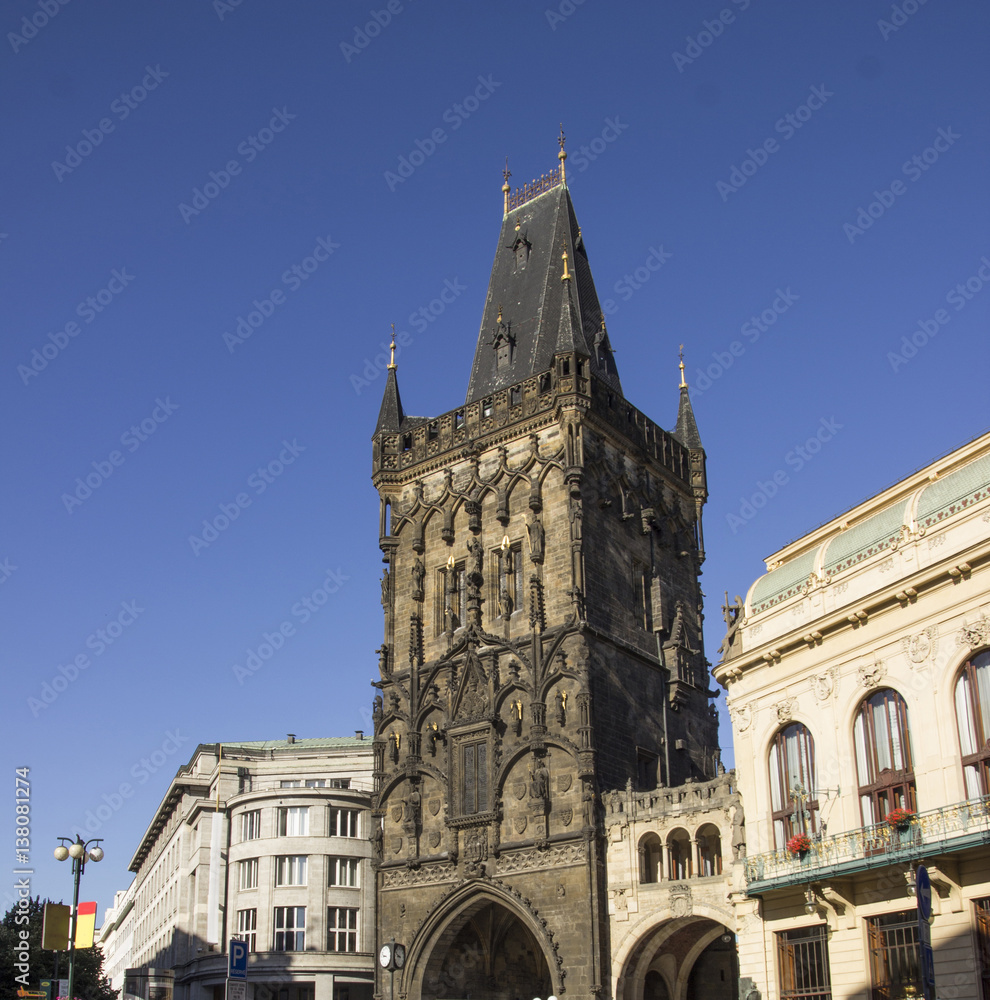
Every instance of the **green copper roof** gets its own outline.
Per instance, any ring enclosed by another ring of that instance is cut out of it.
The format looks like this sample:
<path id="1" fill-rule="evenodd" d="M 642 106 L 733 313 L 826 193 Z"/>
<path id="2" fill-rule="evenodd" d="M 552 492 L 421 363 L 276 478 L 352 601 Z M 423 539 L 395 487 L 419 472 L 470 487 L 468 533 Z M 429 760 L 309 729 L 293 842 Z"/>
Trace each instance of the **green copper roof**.
<path id="1" fill-rule="evenodd" d="M 813 570 L 817 549 L 814 549 L 768 573 L 758 580 L 753 590 L 751 599 L 753 613 L 758 613 L 800 592 Z"/>
<path id="2" fill-rule="evenodd" d="M 889 547 L 892 542 L 900 538 L 908 500 L 906 499 L 873 515 L 862 522 L 841 532 L 828 542 L 823 569 L 828 574 L 840 572 Z"/>
<path id="3" fill-rule="evenodd" d="M 990 495 L 990 454 L 969 464 L 925 488 L 919 500 L 916 519 L 920 527 L 927 527 Z"/>

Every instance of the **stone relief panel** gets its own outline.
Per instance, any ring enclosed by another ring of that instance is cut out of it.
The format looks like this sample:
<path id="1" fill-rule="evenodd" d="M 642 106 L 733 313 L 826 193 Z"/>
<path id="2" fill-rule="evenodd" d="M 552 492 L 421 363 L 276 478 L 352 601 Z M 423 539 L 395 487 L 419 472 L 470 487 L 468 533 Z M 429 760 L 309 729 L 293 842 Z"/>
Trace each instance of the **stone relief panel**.
<path id="1" fill-rule="evenodd" d="M 902 638 L 901 643 L 903 651 L 912 669 L 917 669 L 921 667 L 929 660 L 934 660 L 937 655 L 939 634 L 938 625 L 933 625 L 919 633 Z"/>
<path id="2" fill-rule="evenodd" d="M 820 704 L 828 701 L 837 692 L 838 674 L 837 668 L 832 667 L 821 673 L 813 675 L 809 680 L 810 686 L 816 701 Z"/>
<path id="3" fill-rule="evenodd" d="M 857 668 L 857 673 L 860 684 L 868 689 L 879 687 L 886 673 L 886 666 L 884 661 L 875 653 L 873 660 L 861 663 Z"/>

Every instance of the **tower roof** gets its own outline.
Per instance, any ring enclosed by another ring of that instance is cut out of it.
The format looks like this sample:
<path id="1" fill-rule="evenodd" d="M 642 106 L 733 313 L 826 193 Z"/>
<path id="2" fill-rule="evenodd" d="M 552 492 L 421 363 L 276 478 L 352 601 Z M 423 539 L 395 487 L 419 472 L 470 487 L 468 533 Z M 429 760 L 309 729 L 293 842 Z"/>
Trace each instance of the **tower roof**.
<path id="1" fill-rule="evenodd" d="M 389 366 L 386 383 L 374 436 L 382 432 L 396 433 L 400 430 L 404 417 L 397 381 L 396 368 L 394 364 Z"/>
<path id="2" fill-rule="evenodd" d="M 516 193 L 508 203 L 522 202 L 505 214 L 492 269 L 466 400 L 468 404 L 550 368 L 563 325 L 577 334 L 564 336 L 574 344 L 564 349 L 588 352 L 592 372 L 622 394 L 620 383 L 582 237 L 567 188 L 557 171 L 537 187 L 545 190 L 524 201 Z M 567 252 L 571 281 L 562 281 L 562 255 Z"/>
<path id="3" fill-rule="evenodd" d="M 689 388 L 685 379 L 685 367 L 683 359 L 683 343 L 680 354 L 680 394 L 678 414 L 674 435 L 684 446 L 690 449 L 703 449 L 689 394 Z"/>

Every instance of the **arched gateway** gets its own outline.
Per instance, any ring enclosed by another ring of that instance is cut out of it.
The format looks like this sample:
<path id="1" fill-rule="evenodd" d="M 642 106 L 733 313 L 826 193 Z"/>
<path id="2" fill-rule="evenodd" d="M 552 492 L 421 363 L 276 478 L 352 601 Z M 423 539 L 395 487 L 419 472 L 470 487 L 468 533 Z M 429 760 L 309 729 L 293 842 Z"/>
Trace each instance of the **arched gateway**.
<path id="1" fill-rule="evenodd" d="M 402 983 L 403 992 L 428 1000 L 455 1000 L 466 996 L 476 1000 L 514 1000 L 536 996 L 547 997 L 555 992 L 547 957 L 534 929 L 523 914 L 486 894 L 472 894 L 460 904 L 450 907 L 436 920 L 431 932 L 411 949 L 409 970 Z"/>

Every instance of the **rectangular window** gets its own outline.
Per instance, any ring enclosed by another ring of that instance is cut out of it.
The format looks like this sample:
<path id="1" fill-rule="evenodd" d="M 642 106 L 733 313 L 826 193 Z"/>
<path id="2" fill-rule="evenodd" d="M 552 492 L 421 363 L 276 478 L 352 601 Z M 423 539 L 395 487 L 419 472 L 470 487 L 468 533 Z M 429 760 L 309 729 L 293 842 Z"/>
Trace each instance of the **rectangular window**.
<path id="1" fill-rule="evenodd" d="M 278 836 L 307 836 L 309 832 L 308 815 L 309 807 L 283 807 L 278 809 Z"/>
<path id="2" fill-rule="evenodd" d="M 284 779 L 279 782 L 279 788 L 291 788 L 302 787 L 302 781 L 294 779 Z"/>
<path id="3" fill-rule="evenodd" d="M 241 861 L 239 864 L 239 890 L 253 889 L 258 887 L 258 880 L 259 862 L 257 858 Z"/>
<path id="4" fill-rule="evenodd" d="M 237 937 L 248 945 L 249 952 L 256 952 L 257 918 L 257 909 L 244 909 L 237 911 Z"/>
<path id="5" fill-rule="evenodd" d="M 238 793 L 243 794 L 252 791 L 253 786 L 251 772 L 246 768 L 241 767 L 237 769 L 238 783 Z"/>
<path id="6" fill-rule="evenodd" d="M 305 951 L 305 923 L 306 907 L 274 907 L 274 932 L 273 951 Z"/>
<path id="7" fill-rule="evenodd" d="M 329 907 L 327 923 L 328 930 L 327 941 L 327 951 L 334 952 L 357 952 L 357 922 L 358 910 L 354 908 Z"/>
<path id="8" fill-rule="evenodd" d="M 338 857 L 330 856 L 328 860 L 328 886 L 345 887 L 358 887 L 358 865 L 360 861 L 356 858 Z"/>
<path id="9" fill-rule="evenodd" d="M 889 997 L 907 996 L 912 988 L 916 991 L 913 995 L 922 996 L 923 990 L 920 974 L 920 953 L 917 930 L 917 915 L 915 911 L 900 911 L 868 920 L 873 996 L 876 1000 L 885 1000 Z"/>
<path id="10" fill-rule="evenodd" d="M 329 811 L 329 836 L 355 838 L 359 837 L 359 810 L 332 808 Z"/>
<path id="11" fill-rule="evenodd" d="M 328 787 L 339 789 L 349 789 L 351 779 L 346 777 L 342 778 L 331 778 L 328 782 Z"/>
<path id="12" fill-rule="evenodd" d="M 252 810 L 241 815 L 241 840 L 245 841 L 257 839 L 261 836 L 261 814 L 260 810 Z"/>
<path id="13" fill-rule="evenodd" d="M 652 607 L 650 574 L 648 568 L 639 562 L 633 562 L 633 609 L 638 625 L 647 630 L 652 630 Z"/>
<path id="14" fill-rule="evenodd" d="M 826 928 L 823 924 L 784 932 L 776 934 L 781 1000 L 832 1000 Z"/>
<path id="15" fill-rule="evenodd" d="M 461 765 L 462 815 L 469 815 L 488 811 L 487 742 L 477 742 L 461 746 Z"/>
<path id="16" fill-rule="evenodd" d="M 305 787 L 309 788 L 318 787 L 326 787 L 326 779 L 305 779 Z"/>
<path id="17" fill-rule="evenodd" d="M 275 860 L 275 886 L 303 886 L 307 884 L 307 856 L 277 856 Z"/>

